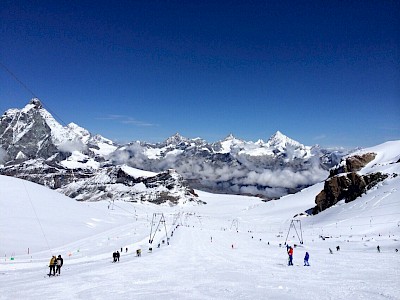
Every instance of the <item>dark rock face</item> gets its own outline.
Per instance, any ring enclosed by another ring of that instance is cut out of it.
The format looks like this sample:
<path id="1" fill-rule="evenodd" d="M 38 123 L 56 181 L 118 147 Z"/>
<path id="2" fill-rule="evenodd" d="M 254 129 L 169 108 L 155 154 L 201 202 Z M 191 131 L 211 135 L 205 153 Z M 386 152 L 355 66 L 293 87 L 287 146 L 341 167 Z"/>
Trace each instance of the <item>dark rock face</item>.
<path id="1" fill-rule="evenodd" d="M 365 175 L 358 175 L 355 171 L 347 174 L 330 178 L 325 181 L 324 188 L 316 197 L 315 201 L 316 205 L 313 210 L 313 213 L 316 214 L 334 205 L 339 201 L 345 199 L 346 203 L 353 201 L 378 183 L 386 179 L 389 175 L 378 172 Z"/>
<path id="2" fill-rule="evenodd" d="M 28 112 L 22 111 L 8 111 L 0 120 L 0 144 L 7 153 L 10 158 L 15 159 L 29 159 L 39 157 L 49 157 L 58 152 L 58 150 L 52 142 L 51 137 L 51 130 L 36 107 L 41 108 L 40 102 L 32 102 L 30 103 L 35 106 Z M 21 124 L 27 124 L 27 126 L 21 126 Z"/>
<path id="3" fill-rule="evenodd" d="M 30 160 L 22 162 L 19 164 L 8 165 L 1 169 L 1 174 L 26 180 L 46 186 L 52 189 L 57 189 L 69 184 L 79 179 L 89 178 L 93 176 L 93 172 L 88 169 L 68 169 L 52 161 L 47 161 L 43 159 L 37 159 L 35 160 Z"/>
<path id="4" fill-rule="evenodd" d="M 351 156 L 345 159 L 344 164 L 343 162 L 336 168 L 331 169 L 330 172 L 330 177 L 343 173 L 354 172 L 356 172 L 360 170 L 370 162 L 375 159 L 376 155 L 375 153 L 365 153 L 367 154 Z"/>

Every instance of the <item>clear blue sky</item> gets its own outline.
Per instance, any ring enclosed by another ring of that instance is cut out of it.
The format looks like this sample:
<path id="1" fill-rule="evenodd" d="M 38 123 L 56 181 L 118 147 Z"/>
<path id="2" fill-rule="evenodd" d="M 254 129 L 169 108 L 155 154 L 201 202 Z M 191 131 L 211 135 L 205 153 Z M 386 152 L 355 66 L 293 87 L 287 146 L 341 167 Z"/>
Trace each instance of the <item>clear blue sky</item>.
<path id="1" fill-rule="evenodd" d="M 176 132 L 188 137 L 201 137 L 211 142 L 221 139 L 231 133 L 245 140 L 267 139 L 277 130 L 307 145 L 320 144 L 324 146 L 370 146 L 400 137 L 400 1 L 123 1 L 14 1 L 2 0 L 0 4 L 0 60 L 43 101 L 46 106 L 66 123 L 74 122 L 90 131 L 118 141 L 161 141 Z M 0 66 L 0 113 L 11 107 L 22 108 L 32 96 Z"/>

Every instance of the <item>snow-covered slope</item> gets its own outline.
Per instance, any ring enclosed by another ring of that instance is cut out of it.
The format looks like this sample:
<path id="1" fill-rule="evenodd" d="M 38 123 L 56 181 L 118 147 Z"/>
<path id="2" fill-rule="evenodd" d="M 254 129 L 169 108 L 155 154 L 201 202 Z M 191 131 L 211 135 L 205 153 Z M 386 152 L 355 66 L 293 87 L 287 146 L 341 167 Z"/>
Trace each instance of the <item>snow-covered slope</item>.
<path id="1" fill-rule="evenodd" d="M 400 248 L 400 176 L 385 180 L 351 203 L 341 202 L 312 217 L 302 213 L 313 207 L 316 194 L 323 188 L 323 182 L 276 201 L 265 202 L 252 197 L 213 194 L 197 191 L 199 198 L 208 204 L 203 206 L 179 205 L 174 207 L 116 201 L 112 207 L 108 201 L 92 202 L 76 202 L 43 187 L 14 178 L 0 176 L 0 255 L 0 273 L 1 299 L 151 299 L 161 297 L 165 299 L 398 299 L 398 280 L 400 273 L 400 254 L 394 250 Z M 59 278 L 47 278 L 48 262 L 52 254 L 64 256 L 64 265 Z M 385 164 L 386 157 L 377 155 L 374 168 L 390 168 L 390 172 L 400 173 L 399 164 Z M 294 267 L 287 267 L 286 238 L 290 245 L 298 245 L 294 249 Z M 111 253 L 123 247 L 120 263 L 111 264 Z M 306 251 L 310 253 L 310 267 L 303 267 L 303 258 Z M 148 244 L 150 233 L 155 234 L 153 245 Z M 142 248 L 142 257 L 136 257 L 135 251 Z M 294 228 L 290 226 L 292 219 L 297 215 Z M 162 212 L 166 223 L 159 223 Z M 160 225 L 159 230 L 150 227 Z"/>
<path id="2" fill-rule="evenodd" d="M 375 153 L 377 154 L 374 160 L 367 164 L 359 173 L 366 174 L 377 171 L 389 173 L 395 172 L 399 173 L 398 170 L 398 165 L 400 161 L 400 141 L 389 141 L 382 144 L 373 147 L 362 149 L 356 152 L 352 153 L 352 155 L 359 155 L 367 153 Z"/>

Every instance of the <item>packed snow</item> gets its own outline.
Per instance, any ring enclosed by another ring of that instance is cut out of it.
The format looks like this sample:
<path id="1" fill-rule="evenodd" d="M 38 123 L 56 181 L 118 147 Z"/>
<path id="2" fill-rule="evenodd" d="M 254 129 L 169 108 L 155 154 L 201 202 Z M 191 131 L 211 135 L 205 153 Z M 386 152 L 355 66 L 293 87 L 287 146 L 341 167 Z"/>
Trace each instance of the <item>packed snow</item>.
<path id="1" fill-rule="evenodd" d="M 400 164 L 395 162 L 399 151 L 387 149 L 399 149 L 398 144 L 389 144 L 366 150 L 378 153 L 376 159 L 366 167 L 372 171 L 382 171 L 393 175 L 350 203 L 341 202 L 315 216 L 309 216 L 305 212 L 314 206 L 315 196 L 323 189 L 323 182 L 275 201 L 264 202 L 255 197 L 213 194 L 197 191 L 199 198 L 208 204 L 200 205 L 189 204 L 174 206 L 116 201 L 78 202 L 42 186 L 15 178 L 0 176 L 0 275 L 1 299 L 262 299 L 400 299 L 399 277 L 400 269 L 400 227 L 400 175 Z M 47 277 L 51 255 L 61 255 L 64 259 L 61 276 Z M 294 247 L 294 266 L 288 266 L 285 242 Z M 112 253 L 117 250 L 121 252 L 120 262 L 112 263 Z M 302 265 L 306 251 L 310 254 L 309 267 Z M 142 249 L 142 257 L 136 255 L 136 249 Z"/>

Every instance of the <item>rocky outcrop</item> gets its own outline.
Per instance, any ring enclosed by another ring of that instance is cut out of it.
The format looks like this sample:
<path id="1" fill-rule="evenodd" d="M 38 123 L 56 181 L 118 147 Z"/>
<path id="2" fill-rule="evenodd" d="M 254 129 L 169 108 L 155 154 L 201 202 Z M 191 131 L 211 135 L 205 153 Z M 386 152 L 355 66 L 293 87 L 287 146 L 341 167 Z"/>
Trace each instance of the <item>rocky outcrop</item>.
<path id="1" fill-rule="evenodd" d="M 131 202 L 145 201 L 157 204 L 161 204 L 165 203 L 173 205 L 190 202 L 202 204 L 205 203 L 197 199 L 198 195 L 195 192 L 181 176 L 173 170 L 170 170 L 147 177 L 135 177 L 128 174 L 120 167 L 114 166 L 98 170 L 91 178 L 74 182 L 59 189 L 64 194 L 79 201 L 93 201 L 106 200 L 110 201 L 119 200 Z"/>
<path id="2" fill-rule="evenodd" d="M 334 205 L 339 201 L 344 199 L 346 203 L 354 200 L 370 189 L 378 183 L 386 179 L 389 175 L 378 172 L 365 175 L 360 175 L 355 172 L 351 172 L 341 176 L 335 176 L 326 180 L 324 185 L 324 189 L 317 195 L 315 201 L 316 205 L 313 210 L 313 213 L 316 214 Z"/>
<path id="3" fill-rule="evenodd" d="M 339 164 L 336 168 L 332 168 L 330 171 L 330 176 L 328 177 L 332 177 L 342 173 L 355 172 L 359 171 L 360 170 L 370 162 L 375 159 L 376 155 L 375 153 L 367 153 L 360 155 L 356 155 L 348 157 Z"/>

